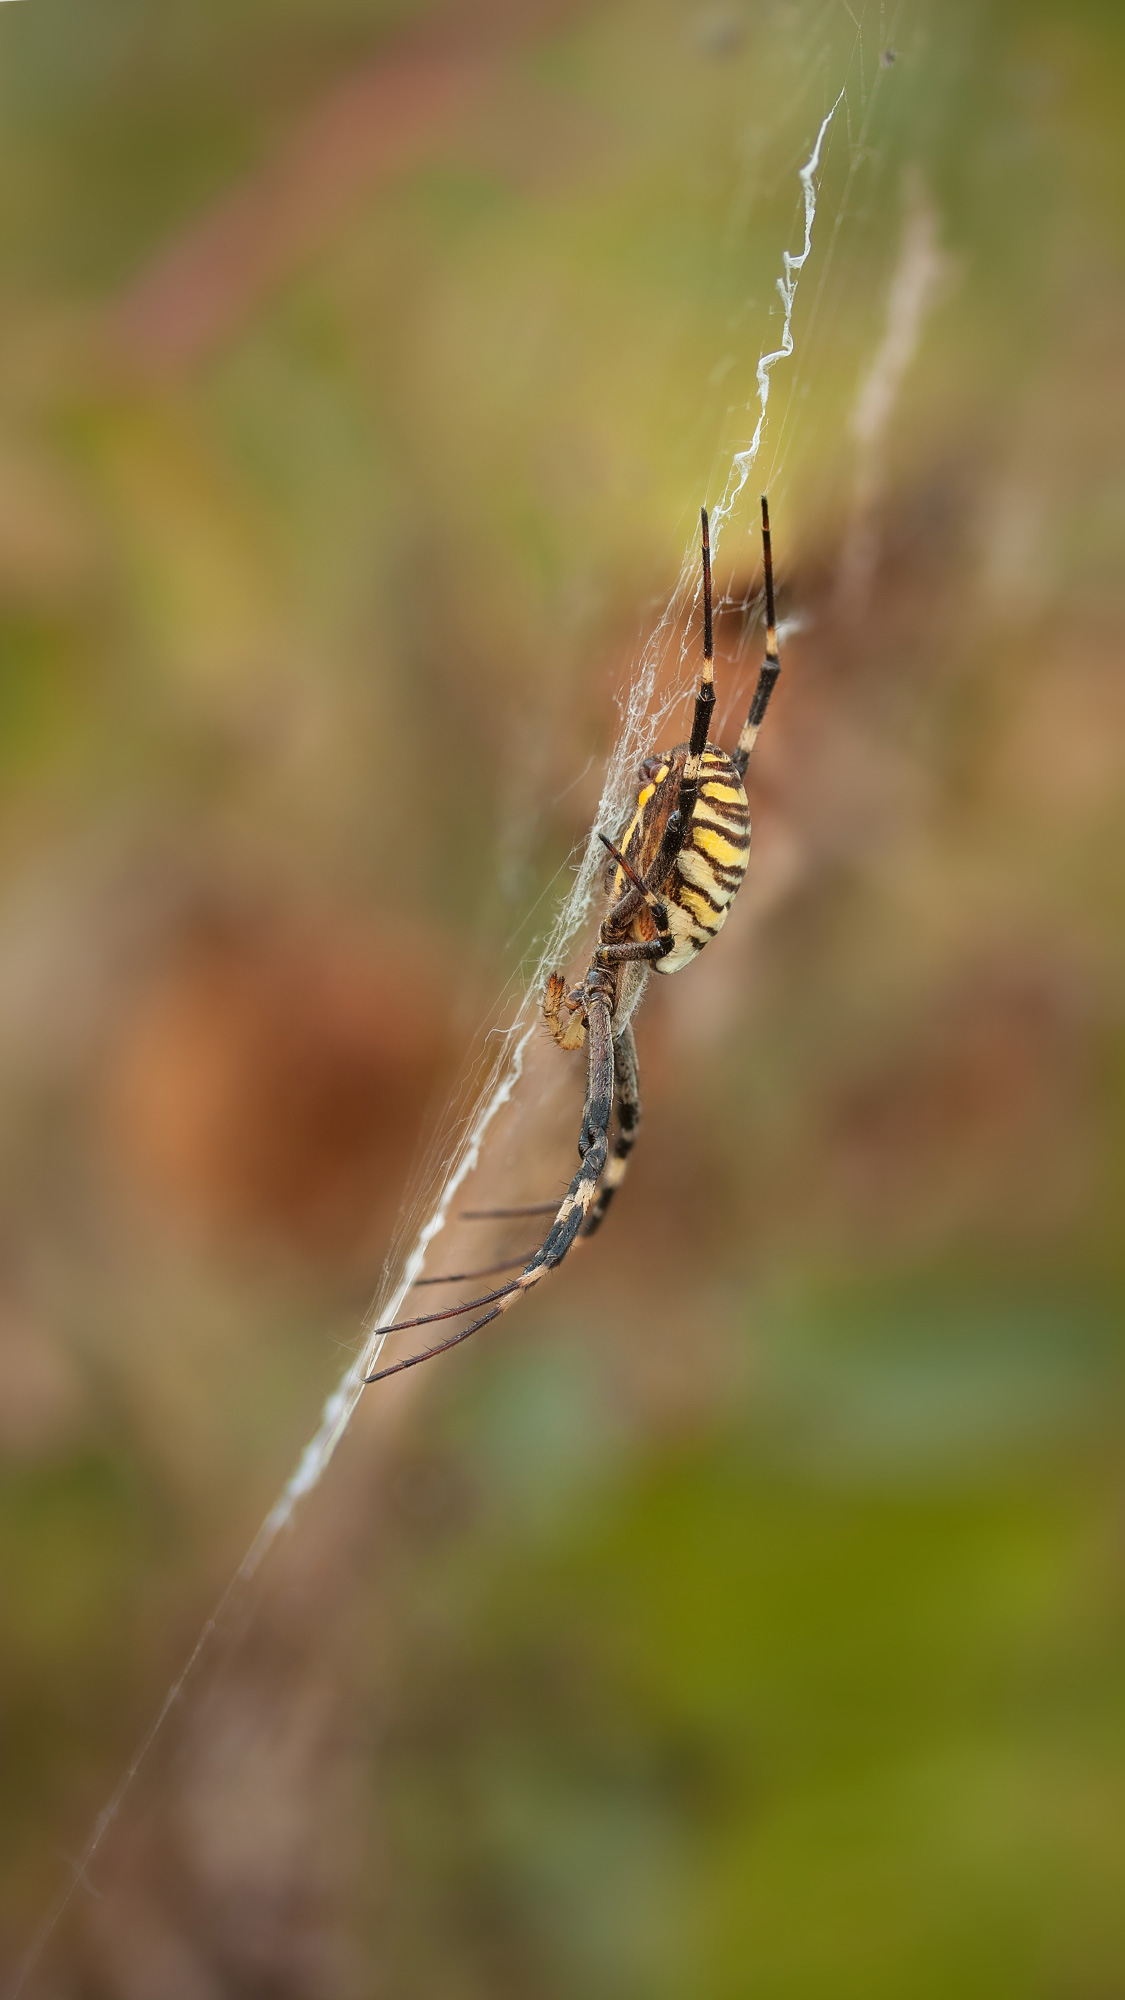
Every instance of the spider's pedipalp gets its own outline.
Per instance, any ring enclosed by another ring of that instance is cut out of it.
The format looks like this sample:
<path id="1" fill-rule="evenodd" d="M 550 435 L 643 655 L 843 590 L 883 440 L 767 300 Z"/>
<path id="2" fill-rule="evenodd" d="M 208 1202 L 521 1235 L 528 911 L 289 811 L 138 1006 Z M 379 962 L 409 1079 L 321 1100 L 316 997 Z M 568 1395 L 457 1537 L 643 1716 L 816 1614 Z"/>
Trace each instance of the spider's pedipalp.
<path id="1" fill-rule="evenodd" d="M 584 995 L 581 987 L 567 992 L 565 979 L 559 973 L 552 973 L 548 979 L 542 1003 L 545 1022 L 556 1043 L 565 1050 L 575 1050 L 584 1044 L 587 1032 Z"/>

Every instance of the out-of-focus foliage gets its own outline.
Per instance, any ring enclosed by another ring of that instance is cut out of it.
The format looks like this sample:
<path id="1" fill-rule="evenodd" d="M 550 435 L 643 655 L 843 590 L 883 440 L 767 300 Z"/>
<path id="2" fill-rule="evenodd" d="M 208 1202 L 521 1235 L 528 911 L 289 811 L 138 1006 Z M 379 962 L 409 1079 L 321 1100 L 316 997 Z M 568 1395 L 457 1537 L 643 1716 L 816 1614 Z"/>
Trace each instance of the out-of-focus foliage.
<path id="1" fill-rule="evenodd" d="M 1103 1996 L 1125 1984 L 1125 1595 L 1122 1512 L 1125 1129 L 1122 594 L 1122 13 L 1108 3 L 848 6 L 470 0 L 448 16 L 409 0 L 240 0 L 223 8 L 31 0 L 0 9 L 0 1268 L 0 1939 L 13 1968 L 309 1431 L 375 1281 L 414 1160 L 595 801 L 618 688 L 669 590 L 688 523 L 744 438 L 783 245 L 800 243 L 796 172 L 843 76 L 790 363 L 776 370 L 766 451 L 786 612 L 800 618 L 752 788 L 756 853 L 738 911 L 712 953 L 645 1003 L 643 1141 L 609 1229 L 507 1325 L 373 1406 L 163 1736 L 28 1986 L 52 1996 L 449 1996 Z M 879 348 L 912 215 L 931 230 L 930 304 L 876 459 L 850 417 Z M 727 736 L 759 644 L 734 608 L 718 624 Z M 578 1075 L 562 1151 L 536 1157 L 533 1095 L 521 1107 L 521 1167 L 556 1185 L 578 1127 Z M 732 532 L 719 566 L 736 608 L 756 573 Z"/>

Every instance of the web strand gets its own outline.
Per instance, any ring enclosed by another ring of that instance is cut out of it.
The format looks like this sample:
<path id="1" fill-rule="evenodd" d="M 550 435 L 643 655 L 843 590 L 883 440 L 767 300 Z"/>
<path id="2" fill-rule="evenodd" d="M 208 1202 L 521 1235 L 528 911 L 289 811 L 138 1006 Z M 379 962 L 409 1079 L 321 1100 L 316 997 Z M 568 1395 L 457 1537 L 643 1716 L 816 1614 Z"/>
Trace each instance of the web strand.
<path id="1" fill-rule="evenodd" d="M 680 639 L 680 671 L 660 693 L 661 676 L 699 587 L 697 545 L 693 529 L 675 587 L 641 651 L 621 707 L 621 720 L 592 829 L 573 880 L 491 1061 L 474 1110 L 446 1162 L 438 1193 L 414 1239 L 393 1287 L 379 1297 L 367 1321 L 363 1344 L 324 1403 L 315 1431 L 210 1618 L 106 1806 L 26 1956 L 12 1992 L 13 2000 L 24 1990 L 54 1930 L 116 1818 L 132 1784 L 240 1590 L 252 1580 L 300 1505 L 319 1485 L 347 1431 L 364 1390 L 364 1378 L 376 1368 L 386 1337 L 378 1325 L 394 1320 L 425 1267 L 430 1247 L 446 1228 L 455 1199 L 479 1165 L 492 1128 L 519 1088 L 531 1039 L 538 1026 L 540 997 L 547 972 L 565 961 L 590 914 L 605 863 L 597 829 L 620 826 L 639 762 L 677 707 L 684 692 L 684 641 Z M 755 427 L 747 445 L 733 453 L 722 496 L 710 515 L 712 552 L 748 481 L 767 430 L 773 370 L 795 354 L 793 318 L 800 278 L 811 256 L 818 201 L 817 178 L 830 128 L 846 93 L 842 87 L 818 128 L 812 149 L 798 172 L 803 218 L 803 237 L 798 250 L 785 249 L 775 289 L 783 309 L 778 344 L 759 355 L 755 375 L 757 398 Z"/>

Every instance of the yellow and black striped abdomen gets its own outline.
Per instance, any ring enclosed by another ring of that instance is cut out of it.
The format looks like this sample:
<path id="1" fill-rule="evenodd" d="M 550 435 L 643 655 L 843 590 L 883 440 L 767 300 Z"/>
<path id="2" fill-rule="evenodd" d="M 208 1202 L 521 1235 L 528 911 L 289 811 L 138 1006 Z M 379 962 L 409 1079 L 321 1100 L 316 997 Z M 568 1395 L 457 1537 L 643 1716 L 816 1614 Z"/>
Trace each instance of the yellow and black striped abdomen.
<path id="1" fill-rule="evenodd" d="M 750 846 L 750 821 L 746 795 L 739 775 L 727 754 L 712 746 L 703 755 L 700 784 L 690 832 L 664 892 L 669 908 L 669 921 L 675 941 L 674 949 L 654 969 L 667 975 L 684 968 L 723 926 L 746 869 Z"/>
<path id="2" fill-rule="evenodd" d="M 690 834 L 660 892 L 666 902 L 675 948 L 653 968 L 666 976 L 684 968 L 722 927 L 746 869 L 750 844 L 749 813 L 743 783 L 729 756 L 715 745 L 704 752 Z M 687 746 L 681 746 L 663 758 L 651 758 L 622 847 L 633 866 L 643 873 L 655 861 L 666 821 L 675 804 Z M 637 935 L 655 934 L 647 912 L 641 912 L 634 927 Z M 626 885 L 620 870 L 615 871 L 614 894 L 620 896 Z"/>

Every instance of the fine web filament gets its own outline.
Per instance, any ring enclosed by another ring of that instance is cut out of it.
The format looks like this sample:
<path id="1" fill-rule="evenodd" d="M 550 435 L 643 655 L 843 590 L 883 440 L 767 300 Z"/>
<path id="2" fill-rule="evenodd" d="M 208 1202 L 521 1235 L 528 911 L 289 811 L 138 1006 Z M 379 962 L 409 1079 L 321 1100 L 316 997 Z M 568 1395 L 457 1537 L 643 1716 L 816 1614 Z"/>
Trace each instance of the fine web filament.
<path id="1" fill-rule="evenodd" d="M 433 1209 L 418 1234 L 393 1293 L 380 1303 L 364 1346 L 324 1405 L 320 1424 L 252 1545 L 238 1576 L 251 1577 L 276 1535 L 287 1525 L 298 1502 L 317 1485 L 345 1431 L 364 1388 L 364 1377 L 375 1368 L 386 1338 L 377 1323 L 393 1321 L 422 1270 L 430 1243 L 444 1229 L 454 1197 L 478 1164 L 490 1125 L 511 1098 L 522 1076 L 525 1051 L 537 1025 L 540 993 L 548 971 L 564 958 L 587 917 L 605 864 L 596 828 L 620 823 L 627 802 L 634 770 L 659 723 L 679 699 L 679 688 L 653 713 L 656 678 L 667 636 L 686 593 L 694 594 L 697 555 L 694 539 L 686 552 L 675 592 L 640 657 L 591 831 L 572 889 L 563 903 L 495 1059 L 476 1114 L 454 1157 Z M 826 135 L 844 95 L 843 88 L 818 128 L 814 145 L 798 176 L 803 196 L 803 243 L 799 252 L 784 251 L 777 287 L 784 308 L 780 345 L 759 357 L 756 373 L 759 411 L 750 445 L 734 455 L 724 495 L 711 514 L 713 548 L 718 546 L 718 527 L 728 519 L 757 459 L 766 422 L 772 369 L 793 354 L 792 316 L 800 274 L 810 257 L 817 202 L 816 176 Z"/>
<path id="2" fill-rule="evenodd" d="M 657 677 L 698 589 L 698 555 L 693 531 L 672 595 L 642 650 L 628 692 L 593 826 L 570 890 L 558 912 L 511 1021 L 502 1033 L 474 1112 L 448 1160 L 438 1194 L 407 1255 L 396 1285 L 368 1317 L 364 1343 L 323 1405 L 318 1426 L 198 1638 L 192 1652 L 94 1826 L 91 1835 L 29 1949 L 11 1995 L 21 1994 L 51 1935 L 115 1819 L 131 1785 L 240 1588 L 254 1576 L 303 1499 L 317 1487 L 344 1436 L 386 1339 L 379 1324 L 393 1321 L 422 1271 L 432 1242 L 444 1230 L 454 1200 L 479 1163 L 491 1126 L 518 1089 L 530 1040 L 538 1026 L 540 996 L 547 972 L 563 961 L 589 915 L 605 864 L 597 829 L 620 824 L 633 789 L 636 767 L 681 699 L 684 689 L 683 673 L 658 701 Z M 803 201 L 803 239 L 799 251 L 784 250 L 776 288 L 784 309 L 779 343 L 759 356 L 756 372 L 757 420 L 749 445 L 733 454 L 722 497 L 710 513 L 713 552 L 757 459 L 766 428 L 772 371 L 795 352 L 792 320 L 799 279 L 811 253 L 818 194 L 816 177 L 828 131 L 846 92 L 842 88 L 818 129 L 814 144 L 798 175 Z M 681 670 L 686 642 L 680 642 Z"/>

